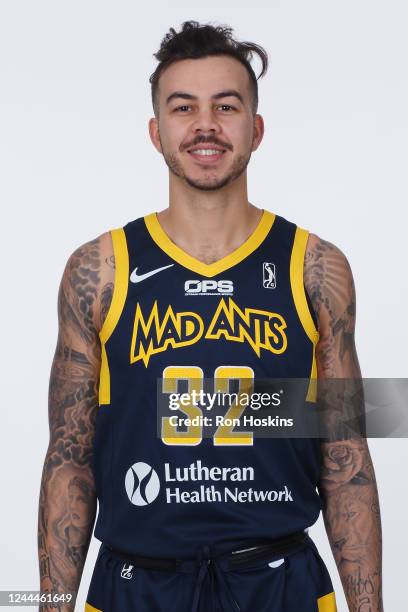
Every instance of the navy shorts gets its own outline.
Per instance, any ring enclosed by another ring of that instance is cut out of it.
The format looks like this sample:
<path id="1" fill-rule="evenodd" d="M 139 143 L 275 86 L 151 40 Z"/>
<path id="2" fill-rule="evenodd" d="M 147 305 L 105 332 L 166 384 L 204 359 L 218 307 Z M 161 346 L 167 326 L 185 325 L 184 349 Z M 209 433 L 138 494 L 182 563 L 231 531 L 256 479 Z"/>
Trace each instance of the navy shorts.
<path id="1" fill-rule="evenodd" d="M 246 561 L 232 567 L 229 560 L 231 555 L 210 560 L 208 548 L 204 547 L 198 560 L 184 561 L 173 571 L 141 568 L 133 566 L 131 562 L 114 553 L 105 544 L 101 545 L 89 589 L 85 612 L 254 612 L 336 612 L 336 602 L 331 579 L 313 541 L 307 536 L 301 548 L 283 557 L 275 554 L 262 559 Z"/>

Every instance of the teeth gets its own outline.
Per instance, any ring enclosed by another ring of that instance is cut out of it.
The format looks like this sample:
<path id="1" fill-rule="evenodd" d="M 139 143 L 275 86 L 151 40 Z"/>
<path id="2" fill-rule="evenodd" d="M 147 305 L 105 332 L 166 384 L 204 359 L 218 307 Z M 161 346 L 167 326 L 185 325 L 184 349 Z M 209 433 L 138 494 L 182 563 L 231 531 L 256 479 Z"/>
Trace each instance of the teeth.
<path id="1" fill-rule="evenodd" d="M 211 155 L 215 155 L 220 153 L 220 151 L 219 150 L 203 149 L 198 149 L 193 151 L 194 154 L 210 156 Z"/>

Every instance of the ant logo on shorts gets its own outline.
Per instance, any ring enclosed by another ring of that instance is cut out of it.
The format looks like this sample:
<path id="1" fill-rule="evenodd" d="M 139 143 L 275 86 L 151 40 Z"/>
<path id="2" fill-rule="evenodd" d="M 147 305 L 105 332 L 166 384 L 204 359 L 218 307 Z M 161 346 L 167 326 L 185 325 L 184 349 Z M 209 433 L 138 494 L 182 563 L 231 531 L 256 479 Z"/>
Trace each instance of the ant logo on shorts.
<path id="1" fill-rule="evenodd" d="M 121 577 L 125 579 L 130 579 L 133 577 L 132 568 L 133 570 L 133 565 L 128 565 L 127 567 L 125 563 L 121 571 Z"/>
<path id="2" fill-rule="evenodd" d="M 155 470 L 149 465 L 143 462 L 137 462 L 128 469 L 125 479 L 125 486 L 126 492 L 131 503 L 137 506 L 144 506 L 153 502 L 156 498 L 160 489 L 160 483 L 159 478 Z"/>
<path id="3" fill-rule="evenodd" d="M 275 264 L 268 262 L 263 262 L 263 287 L 267 288 L 276 289 L 276 271 Z"/>

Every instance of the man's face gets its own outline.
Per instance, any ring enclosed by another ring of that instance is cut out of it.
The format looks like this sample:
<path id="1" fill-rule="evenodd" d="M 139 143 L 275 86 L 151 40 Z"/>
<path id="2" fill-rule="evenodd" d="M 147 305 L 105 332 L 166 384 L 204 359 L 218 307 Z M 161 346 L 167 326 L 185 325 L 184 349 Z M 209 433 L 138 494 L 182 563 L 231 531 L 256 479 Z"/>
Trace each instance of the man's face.
<path id="1" fill-rule="evenodd" d="M 193 60 L 180 60 L 166 69 L 160 77 L 158 95 L 159 117 L 150 120 L 149 127 L 153 143 L 162 154 L 172 174 L 196 189 L 208 191 L 217 190 L 229 184 L 243 174 L 253 151 L 258 147 L 263 135 L 263 122 L 259 115 L 254 116 L 252 110 L 252 96 L 249 73 L 239 61 L 227 56 L 220 56 Z"/>
<path id="2" fill-rule="evenodd" d="M 83 492 L 80 488 L 75 485 L 70 485 L 68 490 L 69 504 L 69 509 L 71 518 L 71 522 L 73 526 L 79 529 L 86 527 L 88 523 L 88 515 L 87 511 L 88 507 L 88 500 Z"/>

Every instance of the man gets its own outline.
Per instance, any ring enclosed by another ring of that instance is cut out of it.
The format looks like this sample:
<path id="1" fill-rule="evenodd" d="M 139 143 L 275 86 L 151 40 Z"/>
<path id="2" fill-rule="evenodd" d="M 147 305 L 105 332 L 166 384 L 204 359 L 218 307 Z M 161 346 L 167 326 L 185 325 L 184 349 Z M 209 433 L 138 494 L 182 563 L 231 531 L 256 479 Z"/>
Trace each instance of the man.
<path id="1" fill-rule="evenodd" d="M 86 611 L 227 610 L 301 612 L 337 610 L 329 573 L 307 533 L 321 509 L 350 610 L 382 610 L 380 516 L 374 472 L 366 440 L 359 435 L 328 434 L 323 439 L 257 438 L 253 432 L 222 424 L 205 437 L 202 422 L 203 404 L 188 401 L 180 411 L 190 419 L 183 428 L 156 412 L 158 397 L 203 391 L 208 382 L 214 392 L 253 390 L 260 379 L 308 379 L 304 410 L 317 402 L 312 380 L 361 379 L 354 343 L 355 292 L 348 260 L 337 247 L 248 201 L 246 169 L 251 156 L 263 139 L 264 125 L 257 111 L 257 81 L 249 61 L 255 52 L 262 59 L 262 76 L 267 70 L 267 55 L 260 46 L 234 41 L 231 29 L 186 22 L 179 33 L 171 28 L 156 56 L 160 63 L 151 78 L 154 116 L 149 123 L 150 138 L 169 168 L 169 207 L 142 217 L 79 248 L 68 261 L 59 291 L 59 334 L 50 383 L 50 442 L 44 466 L 39 515 L 39 557 L 43 592 L 77 592 L 95 515 L 96 495 L 100 503 L 95 535 L 102 542 L 87 599 Z M 56 529 L 70 513 L 69 488 L 73 481 L 80 490 L 92 491 L 76 511 L 84 514 L 78 524 L 90 526 L 77 532 L 74 555 L 69 552 L 69 533 Z M 345 410 L 339 398 L 323 386 L 317 399 L 321 409 Z M 233 403 L 226 414 L 241 414 L 243 409 Z"/>

